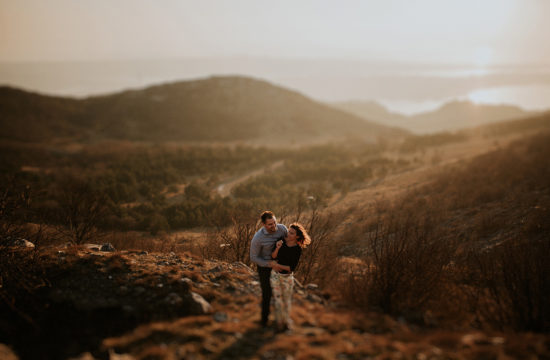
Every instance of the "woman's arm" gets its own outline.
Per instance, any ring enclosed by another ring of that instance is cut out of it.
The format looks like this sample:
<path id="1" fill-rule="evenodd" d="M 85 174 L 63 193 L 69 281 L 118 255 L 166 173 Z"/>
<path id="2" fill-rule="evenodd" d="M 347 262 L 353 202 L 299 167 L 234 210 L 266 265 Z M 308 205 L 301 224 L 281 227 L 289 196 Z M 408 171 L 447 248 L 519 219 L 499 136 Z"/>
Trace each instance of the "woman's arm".
<path id="1" fill-rule="evenodd" d="M 271 255 L 272 259 L 276 259 L 278 255 L 279 250 L 281 247 L 283 242 L 281 241 L 283 240 L 280 240 L 276 242 L 275 248 L 272 253 Z"/>
<path id="2" fill-rule="evenodd" d="M 288 272 L 292 272 L 291 267 L 287 265 L 278 264 L 280 269 Z"/>

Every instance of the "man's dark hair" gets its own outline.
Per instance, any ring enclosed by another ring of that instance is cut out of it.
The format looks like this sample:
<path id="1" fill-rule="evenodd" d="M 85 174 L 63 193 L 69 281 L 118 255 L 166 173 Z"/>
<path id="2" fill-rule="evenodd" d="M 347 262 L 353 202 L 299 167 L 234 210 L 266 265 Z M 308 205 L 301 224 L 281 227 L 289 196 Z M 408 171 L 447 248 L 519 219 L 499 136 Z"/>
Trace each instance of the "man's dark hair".
<path id="1" fill-rule="evenodd" d="M 273 212 L 271 211 L 264 211 L 261 215 L 261 219 L 262 223 L 264 223 L 269 219 L 275 218 L 275 216 Z"/>

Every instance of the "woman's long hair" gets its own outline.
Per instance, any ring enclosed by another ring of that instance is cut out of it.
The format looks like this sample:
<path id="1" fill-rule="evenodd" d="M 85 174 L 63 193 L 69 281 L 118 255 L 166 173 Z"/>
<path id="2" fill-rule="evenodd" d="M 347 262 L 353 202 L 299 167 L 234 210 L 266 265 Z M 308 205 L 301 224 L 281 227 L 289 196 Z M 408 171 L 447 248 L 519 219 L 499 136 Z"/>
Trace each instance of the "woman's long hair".
<path id="1" fill-rule="evenodd" d="M 296 231 L 297 237 L 297 241 L 298 245 L 302 248 L 306 248 L 311 242 L 311 239 L 309 235 L 305 229 L 301 224 L 297 223 L 290 224 L 290 228 L 292 228 Z"/>

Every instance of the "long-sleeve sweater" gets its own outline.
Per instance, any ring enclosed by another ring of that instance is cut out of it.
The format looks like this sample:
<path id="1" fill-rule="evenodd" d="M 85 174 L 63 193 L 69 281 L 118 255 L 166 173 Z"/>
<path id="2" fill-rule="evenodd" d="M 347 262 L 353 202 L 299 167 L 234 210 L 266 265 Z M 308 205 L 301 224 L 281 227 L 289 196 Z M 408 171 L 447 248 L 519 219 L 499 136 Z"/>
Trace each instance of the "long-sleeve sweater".
<path id="1" fill-rule="evenodd" d="M 263 227 L 257 231 L 253 238 L 251 242 L 250 251 L 250 257 L 251 261 L 262 267 L 267 267 L 270 265 L 268 263 L 271 258 L 271 254 L 273 249 L 273 245 L 277 242 L 276 241 L 285 237 L 288 231 L 285 225 L 281 224 L 277 224 L 277 228 L 274 233 L 270 233 Z"/>

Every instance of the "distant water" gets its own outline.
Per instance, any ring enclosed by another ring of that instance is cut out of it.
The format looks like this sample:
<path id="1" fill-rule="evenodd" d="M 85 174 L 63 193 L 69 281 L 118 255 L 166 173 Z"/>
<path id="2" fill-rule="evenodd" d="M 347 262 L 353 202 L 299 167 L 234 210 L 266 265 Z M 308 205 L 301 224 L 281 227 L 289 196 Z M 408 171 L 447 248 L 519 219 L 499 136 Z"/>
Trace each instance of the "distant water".
<path id="1" fill-rule="evenodd" d="M 433 110 L 450 101 L 457 100 L 467 100 L 482 104 L 507 104 L 519 106 L 527 110 L 550 110 L 550 66 L 513 67 L 507 66 L 487 68 L 417 65 L 339 61 L 262 59 L 194 59 L 171 60 L 46 63 L 0 63 L 0 85 L 9 85 L 48 94 L 81 97 L 117 92 L 122 90 L 140 88 L 161 83 L 202 78 L 212 75 L 243 75 L 267 80 L 277 85 L 295 90 L 314 99 L 328 102 L 354 100 L 365 101 L 374 100 L 384 105 L 391 111 L 406 114 L 411 114 Z"/>
<path id="2" fill-rule="evenodd" d="M 467 97 L 471 101 L 476 103 L 493 104 L 518 104 L 522 107 L 529 110 L 544 110 L 550 108 L 550 86 L 546 85 L 528 85 L 526 86 L 510 86 L 481 89 L 470 92 Z"/>
<path id="3" fill-rule="evenodd" d="M 412 115 L 418 113 L 431 111 L 435 110 L 448 102 L 456 100 L 467 100 L 477 104 L 498 105 L 514 105 L 529 111 L 544 111 L 550 109 L 550 85 L 539 84 L 541 85 L 532 85 L 510 86 L 483 88 L 472 91 L 464 95 L 442 98 L 431 100 L 416 100 L 374 99 L 391 111 L 407 115 Z"/>

